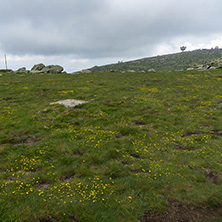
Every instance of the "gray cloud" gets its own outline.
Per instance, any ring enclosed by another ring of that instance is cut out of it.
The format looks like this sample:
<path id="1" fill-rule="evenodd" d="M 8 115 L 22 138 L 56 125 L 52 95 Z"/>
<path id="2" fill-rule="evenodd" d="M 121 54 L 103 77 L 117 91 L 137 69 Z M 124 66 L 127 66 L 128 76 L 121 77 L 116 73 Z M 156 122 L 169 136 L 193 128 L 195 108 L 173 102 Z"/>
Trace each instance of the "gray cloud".
<path id="1" fill-rule="evenodd" d="M 220 26 L 222 2 L 218 0 L 191 0 L 157 0 L 153 1 L 147 0 L 92 0 L 88 1 L 84 0 L 14 0 L 6 1 L 0 0 L 1 5 L 0 24 L 0 45 L 3 52 L 21 56 L 27 55 L 60 56 L 71 55 L 76 58 L 98 59 L 128 57 L 142 57 L 147 51 L 147 55 L 151 54 L 158 44 L 170 42 L 177 38 L 201 38 L 215 34 L 221 34 Z"/>

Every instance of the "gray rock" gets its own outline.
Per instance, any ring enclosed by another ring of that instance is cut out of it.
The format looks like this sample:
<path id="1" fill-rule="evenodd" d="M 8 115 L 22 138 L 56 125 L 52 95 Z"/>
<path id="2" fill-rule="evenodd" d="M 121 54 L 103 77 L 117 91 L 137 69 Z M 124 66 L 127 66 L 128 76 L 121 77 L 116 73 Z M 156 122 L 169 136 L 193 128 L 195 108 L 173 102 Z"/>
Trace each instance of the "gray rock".
<path id="1" fill-rule="evenodd" d="M 15 72 L 18 73 L 22 73 L 27 72 L 26 68 L 24 67 L 20 68 Z"/>
<path id="2" fill-rule="evenodd" d="M 73 107 L 77 106 L 81 104 L 88 103 L 87 101 L 77 100 L 71 99 L 68 99 L 64 100 L 51 103 L 50 104 L 50 105 L 61 104 L 59 105 L 64 105 L 66 107 Z"/>
<path id="3" fill-rule="evenodd" d="M 39 64 L 37 64 L 32 67 L 31 71 L 41 71 L 44 67 L 45 69 L 45 65 L 41 63 Z"/>
<path id="4" fill-rule="evenodd" d="M 45 73 L 49 73 L 54 74 L 62 73 L 63 69 L 63 67 L 58 65 L 51 65 L 44 67 L 41 71 Z"/>
<path id="5" fill-rule="evenodd" d="M 0 74 L 0 77 L 2 77 L 2 74 Z"/>
<path id="6" fill-rule="evenodd" d="M 156 72 L 155 69 L 149 69 L 148 72 Z"/>
<path id="7" fill-rule="evenodd" d="M 85 73 L 91 73 L 91 71 L 87 69 L 84 69 L 80 72 Z"/>
<path id="8" fill-rule="evenodd" d="M 43 73 L 42 71 L 38 70 L 34 70 L 29 72 L 34 73 L 38 74 Z"/>

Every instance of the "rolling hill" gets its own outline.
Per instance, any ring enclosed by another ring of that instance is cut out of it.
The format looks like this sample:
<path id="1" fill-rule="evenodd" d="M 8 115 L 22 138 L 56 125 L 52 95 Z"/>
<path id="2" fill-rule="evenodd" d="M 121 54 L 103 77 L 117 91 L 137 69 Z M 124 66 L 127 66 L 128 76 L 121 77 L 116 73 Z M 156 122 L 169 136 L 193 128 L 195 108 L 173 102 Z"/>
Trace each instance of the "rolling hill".
<path id="1" fill-rule="evenodd" d="M 159 56 L 144 58 L 132 61 L 123 62 L 119 62 L 114 64 L 110 64 L 102 66 L 96 66 L 89 69 L 90 71 L 94 72 L 98 72 L 121 71 L 128 71 L 133 70 L 138 72 L 139 71 L 147 71 L 151 69 L 155 69 L 157 71 L 174 71 L 185 70 L 190 67 L 191 64 L 194 63 L 200 64 L 204 64 L 211 61 L 215 59 L 222 58 L 222 49 L 199 49 L 197 50 L 178 53 Z"/>

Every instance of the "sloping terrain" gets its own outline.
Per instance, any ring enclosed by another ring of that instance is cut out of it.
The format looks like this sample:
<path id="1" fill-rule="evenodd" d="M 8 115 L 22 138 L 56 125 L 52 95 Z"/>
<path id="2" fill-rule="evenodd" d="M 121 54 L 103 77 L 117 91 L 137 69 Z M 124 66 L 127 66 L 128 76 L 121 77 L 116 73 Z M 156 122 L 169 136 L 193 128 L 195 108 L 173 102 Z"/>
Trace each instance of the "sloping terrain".
<path id="1" fill-rule="evenodd" d="M 131 70 L 138 71 L 147 71 L 150 69 L 154 69 L 157 71 L 167 71 L 186 70 L 193 63 L 203 64 L 210 61 L 215 59 L 222 58 L 222 49 L 214 49 L 210 50 L 204 49 L 202 50 L 197 50 L 166 55 L 147 58 L 140 59 L 132 61 L 116 63 L 117 64 L 112 64 L 101 66 L 96 66 L 90 69 L 93 72 L 108 72 L 112 70 L 113 71 L 127 71 Z"/>

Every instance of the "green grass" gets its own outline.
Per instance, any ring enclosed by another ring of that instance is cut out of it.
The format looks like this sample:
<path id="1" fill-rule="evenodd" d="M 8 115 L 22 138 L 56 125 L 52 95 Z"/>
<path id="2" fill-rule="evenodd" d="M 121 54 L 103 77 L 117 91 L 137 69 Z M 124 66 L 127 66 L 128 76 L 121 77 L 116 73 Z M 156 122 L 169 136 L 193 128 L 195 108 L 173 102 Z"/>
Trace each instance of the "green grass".
<path id="1" fill-rule="evenodd" d="M 22 75 L 5 73 L 0 78 L 0 214 L 0 221 L 78 221 L 82 222 L 117 221 L 145 221 L 151 214 L 155 215 L 165 211 L 172 202 L 198 209 L 202 207 L 217 208 L 222 206 L 222 126 L 221 122 L 222 106 L 222 69 L 204 72 L 138 73 L 98 73 L 77 75 L 27 74 Z M 90 101 L 75 108 L 66 108 L 60 105 L 49 105 L 49 103 L 64 99 L 77 99 Z M 212 220 L 219 221 L 216 216 Z"/>

